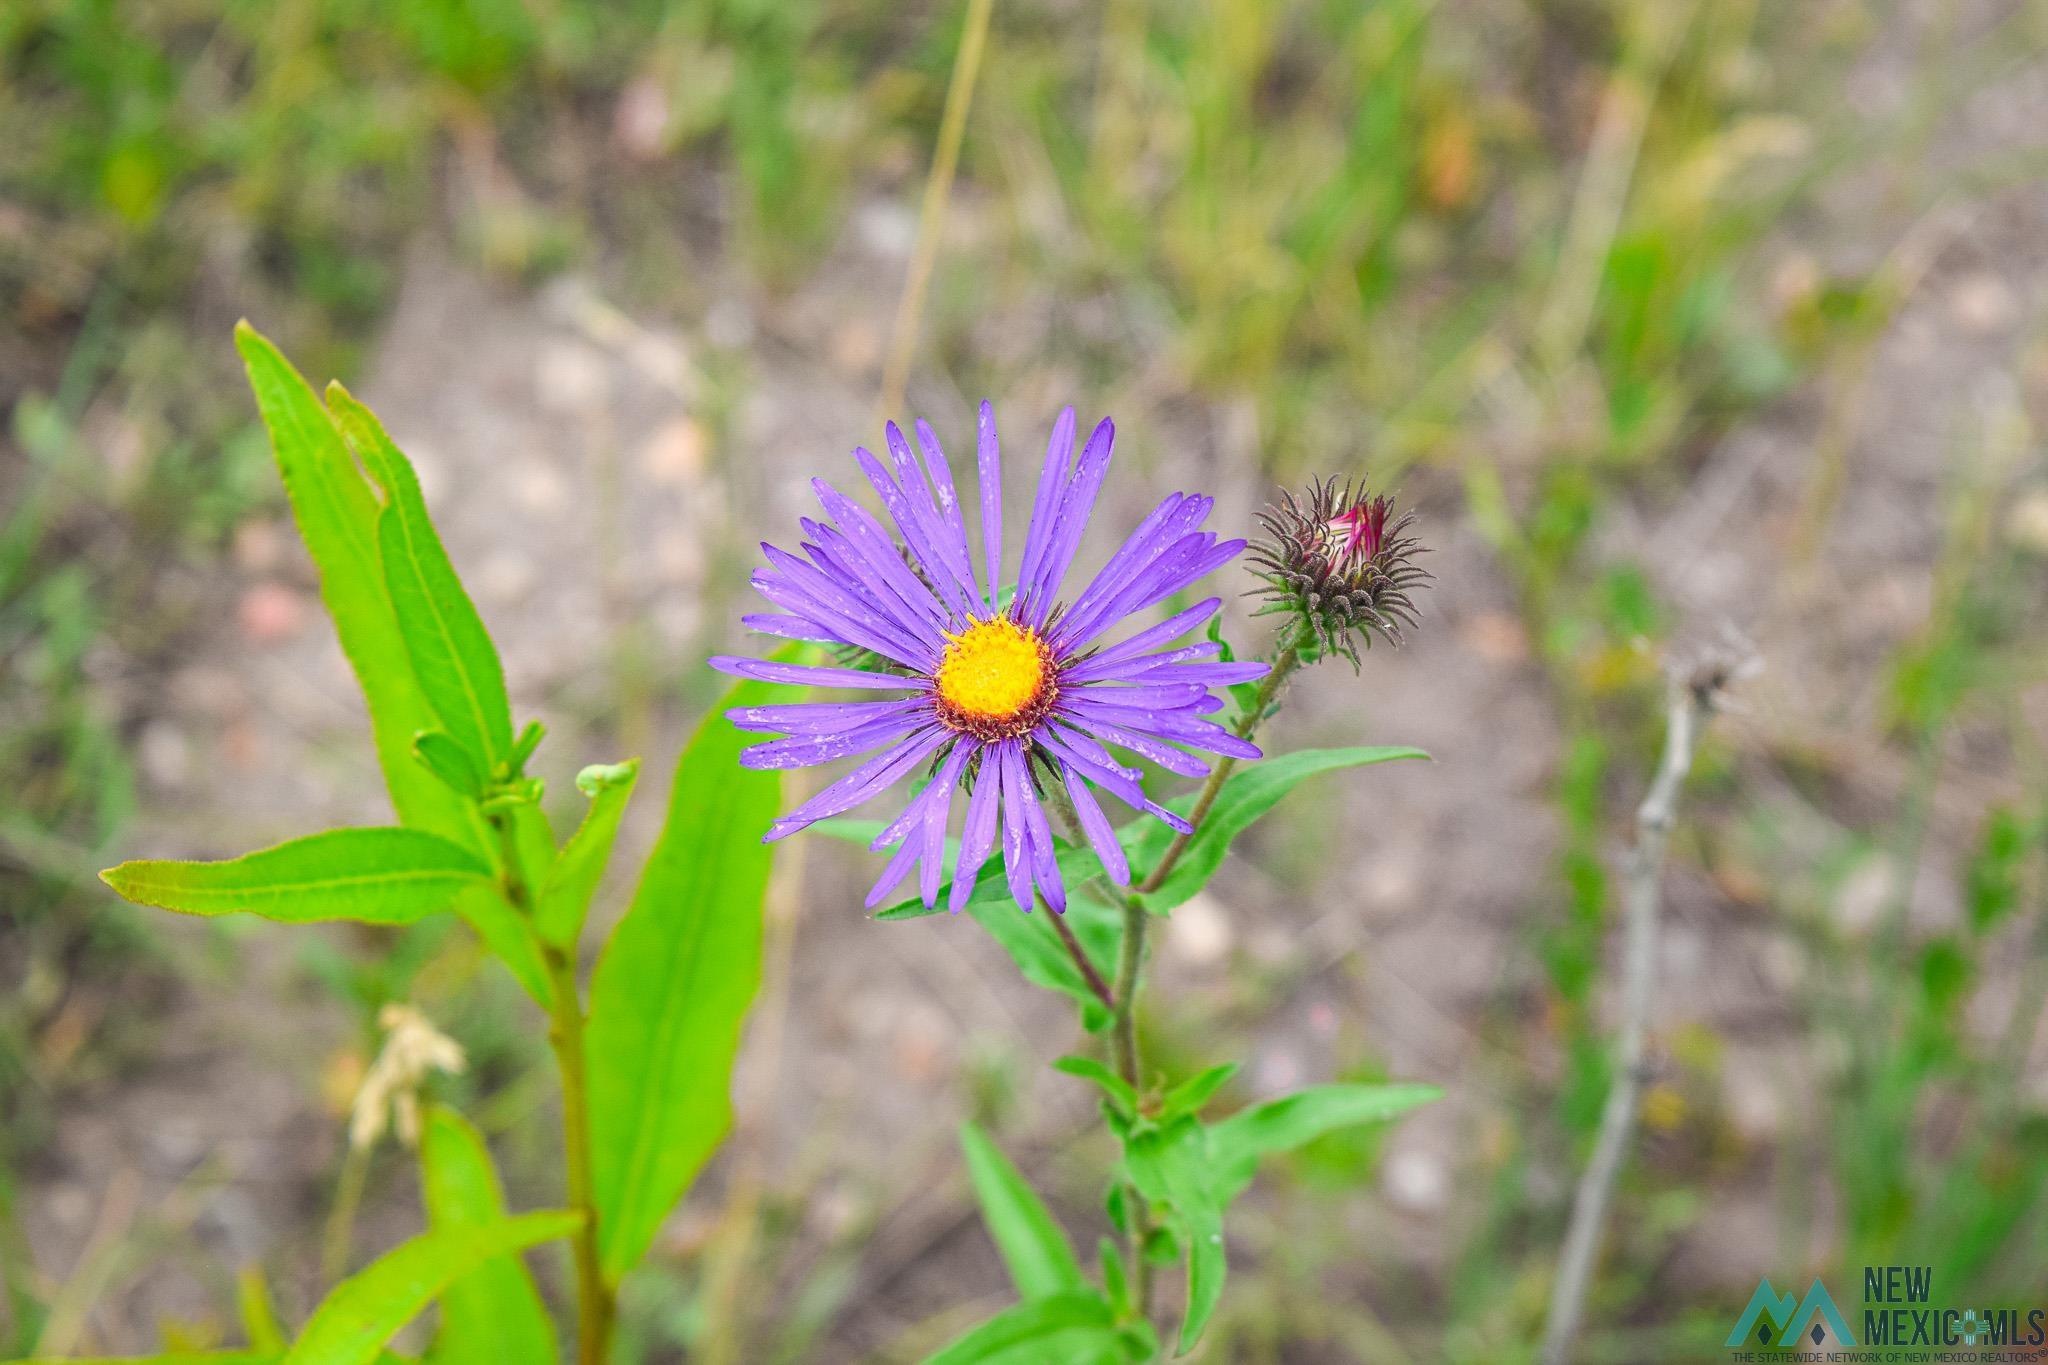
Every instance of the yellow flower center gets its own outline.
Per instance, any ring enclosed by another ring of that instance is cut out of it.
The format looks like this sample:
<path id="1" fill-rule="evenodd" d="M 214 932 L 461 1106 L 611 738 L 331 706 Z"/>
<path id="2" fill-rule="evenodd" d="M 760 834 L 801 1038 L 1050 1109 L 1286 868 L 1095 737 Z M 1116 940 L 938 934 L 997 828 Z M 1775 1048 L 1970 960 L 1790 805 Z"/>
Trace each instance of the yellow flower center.
<path id="1" fill-rule="evenodd" d="M 968 722 L 1004 722 L 1017 720 L 1046 699 L 1049 679 L 1048 651 L 1037 633 L 1003 616 L 976 623 L 948 638 L 949 642 L 934 679 L 942 706 Z"/>

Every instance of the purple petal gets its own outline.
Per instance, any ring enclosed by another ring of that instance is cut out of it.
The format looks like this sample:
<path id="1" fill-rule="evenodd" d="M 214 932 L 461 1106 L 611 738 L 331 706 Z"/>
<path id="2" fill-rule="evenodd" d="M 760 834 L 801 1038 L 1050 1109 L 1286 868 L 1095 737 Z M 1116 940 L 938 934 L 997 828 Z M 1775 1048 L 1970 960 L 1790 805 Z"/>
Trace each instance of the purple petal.
<path id="1" fill-rule="evenodd" d="M 1221 654 L 1222 646 L 1220 642 L 1206 640 L 1154 653 L 1129 661 L 1118 668 L 1115 677 L 1123 679 L 1130 679 L 1142 676 L 1158 668 Z"/>
<path id="2" fill-rule="evenodd" d="M 786 664 L 737 656 L 713 656 L 709 661 L 710 666 L 729 675 L 771 682 L 820 687 L 896 690 L 924 687 L 924 680 L 852 669 Z"/>
<path id="3" fill-rule="evenodd" d="M 982 528 L 986 566 L 987 606 L 993 612 L 998 600 L 1002 554 L 1002 479 L 998 437 L 992 405 L 985 399 L 979 407 L 977 430 L 977 459 Z"/>
<path id="4" fill-rule="evenodd" d="M 879 793 L 954 736 L 950 730 L 935 724 L 928 730 L 910 734 L 893 747 L 873 757 L 773 824 L 763 842 L 770 842 L 784 838 L 821 819 L 844 812 Z"/>
<path id="5" fill-rule="evenodd" d="M 1061 728 L 1056 737 L 1050 727 L 1040 731 L 1035 739 L 1056 756 L 1078 768 L 1092 782 L 1113 794 L 1132 808 L 1152 813 L 1180 833 L 1192 833 L 1192 825 L 1182 817 L 1150 799 L 1134 773 L 1108 760 L 1106 753 L 1091 739 L 1076 730 Z"/>
<path id="6" fill-rule="evenodd" d="M 905 631 L 808 562 L 764 542 L 762 548 L 773 569 L 756 571 L 752 577 L 753 587 L 771 602 L 804 616 L 839 635 L 846 642 L 860 646 L 912 668 L 928 672 L 937 666 L 938 650 L 925 639 Z"/>
<path id="7" fill-rule="evenodd" d="M 1131 584 L 1183 548 L 1213 506 L 1213 499 L 1189 495 L 1168 508 L 1154 509 L 1158 520 L 1146 519 L 1151 528 L 1140 541 L 1134 537 L 1104 568 L 1077 599 L 1055 635 L 1055 643 L 1066 644 L 1097 633 L 1130 613 L 1131 608 L 1118 608 Z"/>
<path id="8" fill-rule="evenodd" d="M 843 703 L 794 703 L 732 708 L 724 714 L 741 730 L 813 735 L 831 734 L 892 716 L 908 717 L 929 709 L 929 705 L 922 697 L 897 700 Z"/>
<path id="9" fill-rule="evenodd" d="M 1112 881 L 1121 888 L 1129 885 L 1129 862 L 1112 827 L 1079 770 L 1072 765 L 1062 762 L 1062 773 L 1068 793 L 1083 831 Z"/>
<path id="10" fill-rule="evenodd" d="M 873 453 L 861 446 L 852 453 L 895 523 L 902 540 L 926 572 L 924 576 L 955 613 L 971 612 L 971 595 L 963 593 L 956 575 L 933 536 L 933 530 L 943 530 L 937 526 L 937 517 L 921 482 L 915 490 L 907 490 L 885 469 Z M 901 461 L 909 460 L 909 451 L 901 432 L 892 421 L 886 428 L 891 446 L 903 445 Z"/>
<path id="11" fill-rule="evenodd" d="M 1198 683 L 1209 687 L 1234 685 L 1262 679 L 1270 670 L 1270 664 L 1258 661 L 1155 665 L 1141 672 L 1123 675 L 1148 681 L 1161 680 Z"/>
<path id="12" fill-rule="evenodd" d="M 1195 705 L 1210 697 L 1208 690 L 1199 683 L 1152 683 L 1148 681 L 1140 684 L 1126 685 L 1119 681 L 1098 683 L 1062 690 L 1063 697 L 1078 700 L 1097 701 L 1123 708 L 1176 710 Z"/>
<path id="13" fill-rule="evenodd" d="M 944 837 L 952 806 L 952 794 L 969 755 L 969 746 L 964 742 L 955 745 L 942 769 L 926 789 L 920 872 L 920 890 L 923 903 L 929 909 L 936 906 L 944 860 Z M 906 839 L 906 846 L 916 840 Z"/>
<path id="14" fill-rule="evenodd" d="M 904 563 L 896 545 L 871 514 L 822 479 L 812 479 L 812 487 L 837 524 L 848 550 L 864 568 L 863 581 L 887 590 L 917 618 L 942 626 L 948 618 L 944 607 Z"/>
<path id="15" fill-rule="evenodd" d="M 925 473 L 901 428 L 892 422 L 885 425 L 885 433 L 899 488 L 907 499 L 937 562 L 930 565 L 934 578 L 949 580 L 960 609 L 971 615 L 979 601 L 964 536 L 947 518 L 932 495 Z M 923 428 L 919 438 L 922 443 L 930 429 L 928 424 L 920 424 Z"/>
<path id="16" fill-rule="evenodd" d="M 1203 719 L 1197 712 L 1206 708 L 1190 708 L 1175 712 L 1124 709 L 1096 704 L 1081 704 L 1074 709 L 1075 718 L 1119 726 L 1129 731 L 1242 759 L 1257 759 L 1264 755 L 1256 746 L 1211 721 Z"/>
<path id="17" fill-rule="evenodd" d="M 1078 548 L 1111 459 L 1114 437 L 1114 424 L 1106 417 L 1093 431 L 1065 487 L 1055 515 L 1048 548 L 1029 591 L 1030 603 L 1025 618 L 1035 625 L 1042 624 L 1054 601 Z"/>
<path id="18" fill-rule="evenodd" d="M 742 624 L 752 631 L 782 638 L 831 644 L 851 644 L 829 630 L 804 617 L 775 614 L 750 613 L 742 616 Z"/>
<path id="19" fill-rule="evenodd" d="M 738 759 L 743 767 L 758 770 L 773 770 L 820 765 L 872 750 L 928 723 L 928 717 L 911 716 L 891 716 L 825 735 L 802 735 L 765 742 L 742 750 Z"/>
<path id="20" fill-rule="evenodd" d="M 901 846 L 888 861 L 882 873 L 871 888 L 864 901 L 866 908 L 872 909 L 886 899 L 906 874 L 919 855 L 920 845 L 915 841 L 908 841 Z"/>
<path id="21" fill-rule="evenodd" d="M 1019 598 L 1023 597 L 1037 578 L 1039 568 L 1049 548 L 1061 488 L 1071 458 L 1076 422 L 1073 408 L 1062 409 L 1052 431 L 1028 526 L 1024 553 L 1017 582 Z"/>
<path id="22" fill-rule="evenodd" d="M 960 855 L 955 868 L 949 903 L 950 912 L 958 913 L 971 899 L 975 884 L 995 838 L 1000 805 L 1001 781 L 991 747 L 981 749 L 985 757 L 971 794 L 962 836 Z"/>
<path id="23" fill-rule="evenodd" d="M 1223 599 L 1212 597 L 1078 663 L 1068 670 L 1066 676 L 1073 681 L 1082 682 L 1111 675 L 1119 665 L 1136 659 L 1154 646 L 1173 640 L 1205 621 L 1220 608 Z"/>
<path id="24" fill-rule="evenodd" d="M 1016 903 L 1028 913 L 1033 907 L 1031 875 L 1029 865 L 1029 835 L 1022 788 L 1028 784 L 1023 772 L 1023 760 L 1014 741 L 1004 741 L 996 753 L 1003 794 L 1002 823 L 1004 865 L 1010 890 Z"/>
<path id="25" fill-rule="evenodd" d="M 1153 566 L 1134 576 L 1132 583 L 1118 593 L 1112 605 L 1103 609 L 1098 620 L 1083 628 L 1071 628 L 1061 643 L 1071 651 L 1082 648 L 1116 621 L 1164 599 L 1210 573 L 1239 554 L 1247 543 L 1241 539 L 1210 545 L 1211 537 L 1207 534 L 1187 537 Z"/>
<path id="26" fill-rule="evenodd" d="M 1210 769 L 1199 760 L 1152 737 L 1082 712 L 1070 712 L 1062 705 L 1061 712 L 1062 718 L 1105 741 L 1133 751 L 1169 770 L 1188 777 L 1204 777 Z"/>
<path id="27" fill-rule="evenodd" d="M 915 426 L 918 449 L 933 487 L 939 511 L 949 531 L 949 543 L 957 549 L 959 566 L 970 595 L 979 599 L 967 537 L 965 521 L 947 459 L 935 433 L 928 422 L 920 419 Z"/>
<path id="28" fill-rule="evenodd" d="M 1029 778 L 1028 763 L 1019 762 L 1025 770 L 1022 785 L 1022 794 L 1032 862 L 1038 891 L 1055 913 L 1064 913 L 1067 905 L 1066 893 L 1057 862 L 1056 847 L 1044 809 Z"/>

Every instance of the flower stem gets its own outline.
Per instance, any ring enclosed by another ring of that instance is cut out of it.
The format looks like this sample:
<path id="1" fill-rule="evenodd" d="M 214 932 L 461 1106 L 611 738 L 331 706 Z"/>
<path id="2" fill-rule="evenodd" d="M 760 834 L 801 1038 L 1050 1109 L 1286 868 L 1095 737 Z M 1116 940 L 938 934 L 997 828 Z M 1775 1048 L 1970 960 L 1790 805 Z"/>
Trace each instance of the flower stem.
<path id="1" fill-rule="evenodd" d="M 1231 730 L 1239 739 L 1249 739 L 1266 716 L 1287 679 L 1301 667 L 1301 650 L 1306 637 L 1306 630 L 1298 630 L 1281 648 L 1250 706 L 1241 713 Z M 1238 761 L 1233 757 L 1223 757 L 1213 767 L 1188 818 L 1193 830 L 1198 830 Z M 1195 835 L 1191 832 L 1177 835 L 1152 871 L 1137 887 L 1139 894 L 1149 894 L 1161 886 L 1185 852 Z"/>
<path id="2" fill-rule="evenodd" d="M 578 1358 L 582 1365 L 602 1365 L 607 1356 L 615 1305 L 614 1296 L 602 1273 L 592 1171 L 583 1032 L 584 1020 L 573 961 L 565 951 L 549 947 L 546 953 L 553 995 L 549 1036 L 561 1074 L 565 1152 L 569 1205 L 585 1217 L 573 1247 L 578 1290 Z"/>
<path id="3" fill-rule="evenodd" d="M 573 950 L 542 944 L 551 989 L 549 1039 L 561 1077 L 567 1194 L 570 1207 L 583 1216 L 573 1247 L 578 1294 L 578 1365 L 602 1365 L 607 1356 L 615 1310 L 615 1294 L 602 1273 L 592 1170 L 583 1011 Z M 530 928 L 535 901 L 508 812 L 496 811 L 489 817 L 498 841 L 504 893 Z"/>

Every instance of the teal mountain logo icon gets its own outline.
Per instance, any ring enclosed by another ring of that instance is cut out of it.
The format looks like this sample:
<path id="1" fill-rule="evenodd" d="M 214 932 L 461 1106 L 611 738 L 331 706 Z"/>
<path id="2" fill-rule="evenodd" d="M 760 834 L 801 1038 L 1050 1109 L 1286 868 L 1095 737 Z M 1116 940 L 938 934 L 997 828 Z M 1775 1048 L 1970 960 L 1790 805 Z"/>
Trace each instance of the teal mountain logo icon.
<path id="1" fill-rule="evenodd" d="M 1858 1343 L 1823 1283 L 1817 1278 L 1802 1299 L 1778 1294 L 1767 1277 L 1760 1282 L 1726 1342 L 1727 1348 L 1762 1348 L 1788 1351 L 1805 1348 L 1808 1342 L 1817 1347 L 1830 1335 L 1841 1346 L 1855 1347 Z"/>

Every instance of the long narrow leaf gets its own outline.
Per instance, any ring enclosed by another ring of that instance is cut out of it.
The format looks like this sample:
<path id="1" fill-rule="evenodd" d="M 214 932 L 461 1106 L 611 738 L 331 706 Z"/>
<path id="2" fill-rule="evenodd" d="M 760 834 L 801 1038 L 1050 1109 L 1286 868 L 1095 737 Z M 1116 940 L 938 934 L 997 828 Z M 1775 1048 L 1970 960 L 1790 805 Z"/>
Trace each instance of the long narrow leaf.
<path id="1" fill-rule="evenodd" d="M 535 928 L 544 940 L 565 948 L 576 943 L 592 897 L 606 867 L 626 805 L 635 787 L 640 765 L 636 758 L 617 765 L 588 768 L 578 776 L 578 786 L 591 800 L 584 819 L 554 859 L 547 872 L 535 916 Z"/>
<path id="2" fill-rule="evenodd" d="M 344 438 L 382 490 L 386 501 L 377 523 L 378 557 L 401 637 L 420 688 L 450 734 L 488 767 L 504 760 L 512 744 L 511 716 L 502 664 L 480 616 L 461 583 L 431 522 L 414 469 L 373 414 L 336 382 L 327 389 L 328 406 Z"/>
<path id="3" fill-rule="evenodd" d="M 1308 777 L 1323 772 L 1402 759 L 1428 759 L 1426 751 L 1408 747 L 1372 746 L 1295 751 L 1240 767 L 1224 783 L 1213 805 L 1163 885 L 1145 898 L 1148 909 L 1161 914 L 1181 904 L 1204 887 L 1222 863 L 1234 839 Z M 1140 868 L 1152 866 L 1171 840 L 1171 832 L 1158 822 L 1145 822 L 1142 847 L 1134 852 L 1133 865 Z M 1185 815 L 1191 807 L 1192 798 L 1185 797 L 1170 804 Z"/>
<path id="4" fill-rule="evenodd" d="M 1021 1299 L 1032 1300 L 1086 1288 L 1087 1282 L 1067 1240 L 1053 1216 L 1008 1158 L 979 1127 L 970 1122 L 962 1125 L 961 1139 L 971 1180 L 986 1224 Z"/>
<path id="5" fill-rule="evenodd" d="M 1223 1182 L 1224 1199 L 1234 1198 L 1250 1180 L 1255 1162 L 1264 1155 L 1292 1150 L 1341 1127 L 1385 1121 L 1442 1096 L 1441 1088 L 1425 1084 L 1330 1084 L 1310 1088 L 1256 1105 L 1209 1126 L 1211 1156 Z"/>
<path id="6" fill-rule="evenodd" d="M 558 1359 L 553 1327 L 531 1275 L 516 1254 L 489 1258 L 467 1274 L 450 1282 L 441 1296 L 441 1319 L 428 1360 L 453 1365 L 489 1361 L 496 1365 L 552 1365 Z M 505 1217 L 502 1191 L 484 1140 L 469 1123 L 452 1109 L 435 1105 L 426 1116 L 420 1146 L 422 1193 L 430 1226 L 437 1230 L 486 1227 Z"/>
<path id="7" fill-rule="evenodd" d="M 501 886 L 492 881 L 469 888 L 458 896 L 452 906 L 538 1005 L 547 1010 L 553 1002 L 553 987 L 540 945 L 528 921 L 507 900 Z"/>
<path id="8" fill-rule="evenodd" d="M 469 850 L 425 831 L 398 827 L 331 830 L 223 861 L 132 860 L 100 873 L 103 880 L 126 899 L 178 912 L 205 915 L 245 912 L 287 922 L 346 919 L 388 924 L 407 923 L 448 907 L 458 894 L 485 883 L 490 869 Z"/>
<path id="9" fill-rule="evenodd" d="M 1141 1195 L 1151 1202 L 1167 1206 L 1184 1243 L 1188 1265 L 1186 1304 L 1176 1353 L 1185 1354 L 1197 1344 L 1221 1297 L 1226 1271 L 1222 1198 L 1204 1128 L 1193 1119 L 1184 1119 L 1168 1127 L 1136 1136 L 1126 1147 L 1126 1167 Z"/>
<path id="10" fill-rule="evenodd" d="M 432 1230 L 403 1243 L 333 1289 L 313 1314 L 284 1360 L 284 1365 L 369 1365 L 398 1331 L 452 1283 L 492 1259 L 570 1235 L 580 1223 L 580 1214 L 540 1211 L 484 1224 Z"/>
<path id="11" fill-rule="evenodd" d="M 980 1325 L 928 1359 L 924 1365 L 1045 1365 L 1049 1362 L 1137 1361 L 1149 1355 L 1143 1330 L 1116 1327 L 1112 1308 L 1098 1293 L 1072 1292 L 1022 1303 Z"/>
<path id="12" fill-rule="evenodd" d="M 738 753 L 747 738 L 721 714 L 732 706 L 759 704 L 777 693 L 771 684 L 750 683 L 734 688 L 704 721 L 680 759 L 664 825 L 627 912 L 604 951 L 593 977 L 586 1036 L 598 1227 L 605 1273 L 615 1282 L 636 1264 L 731 1122 L 730 1075 L 744 1015 L 759 987 L 763 904 L 772 858 L 761 837 L 777 814 L 780 790 L 777 774 L 741 768 Z"/>
<path id="13" fill-rule="evenodd" d="M 441 725 L 417 683 L 385 589 L 377 544 L 378 503 L 328 413 L 310 387 L 273 344 L 244 322 L 236 328 L 236 338 L 304 543 L 319 572 L 321 594 L 366 701 L 380 764 L 400 822 L 487 849 L 487 834 L 470 805 L 421 766 L 411 755 L 416 734 Z"/>

